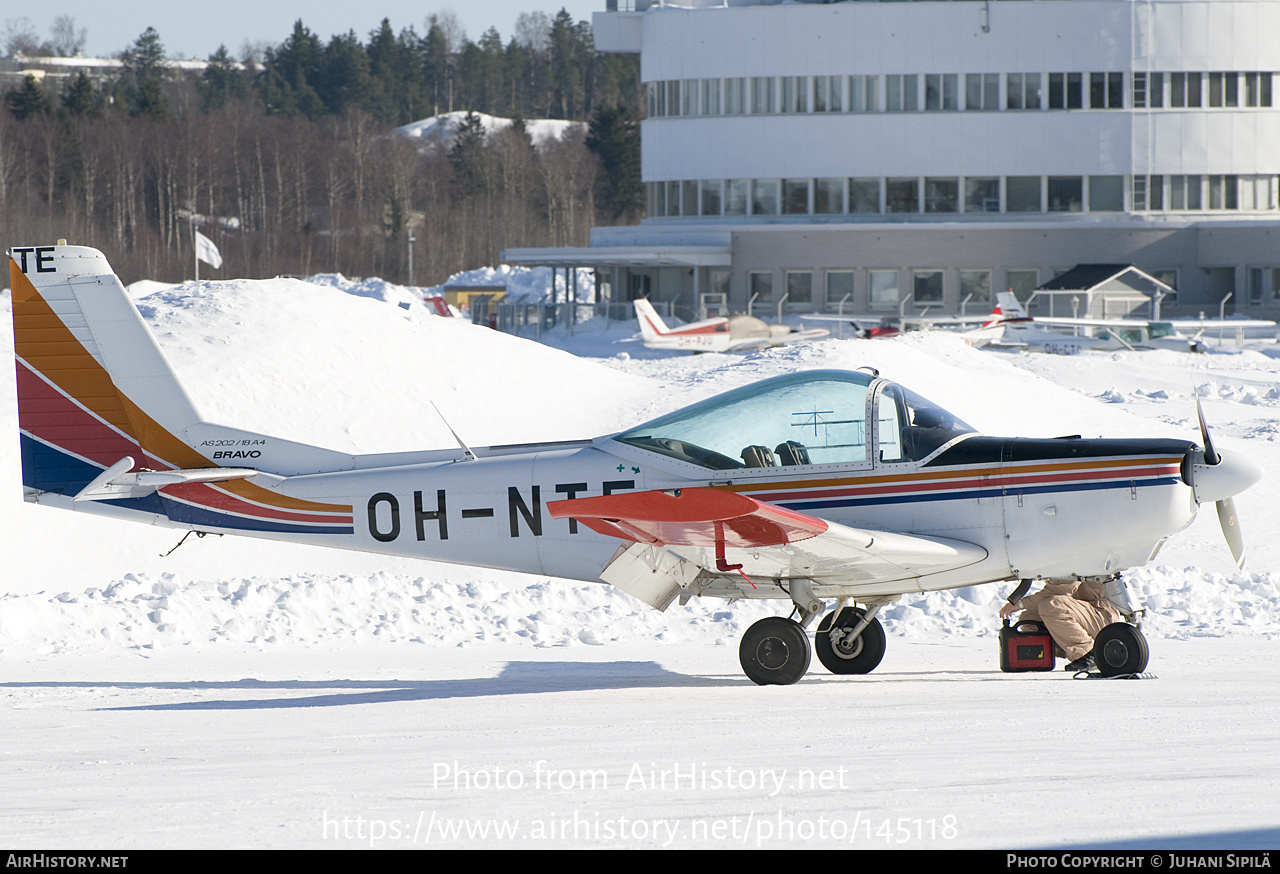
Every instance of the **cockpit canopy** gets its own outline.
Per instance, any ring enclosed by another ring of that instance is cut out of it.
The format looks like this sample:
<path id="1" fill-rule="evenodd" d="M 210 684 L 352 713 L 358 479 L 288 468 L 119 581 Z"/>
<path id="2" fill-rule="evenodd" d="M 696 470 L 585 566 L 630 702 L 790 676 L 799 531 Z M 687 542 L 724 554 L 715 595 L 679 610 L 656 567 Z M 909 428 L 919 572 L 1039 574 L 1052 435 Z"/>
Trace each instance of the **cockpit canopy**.
<path id="1" fill-rule="evenodd" d="M 614 438 L 620 442 L 716 470 L 844 463 L 870 463 L 868 439 L 878 440 L 878 461 L 885 462 L 920 460 L 956 437 L 973 432 L 972 428 L 941 408 L 897 384 L 860 372 L 816 371 L 778 377 L 733 390 L 645 423 Z M 877 422 L 876 434 L 872 434 L 868 422 Z"/>

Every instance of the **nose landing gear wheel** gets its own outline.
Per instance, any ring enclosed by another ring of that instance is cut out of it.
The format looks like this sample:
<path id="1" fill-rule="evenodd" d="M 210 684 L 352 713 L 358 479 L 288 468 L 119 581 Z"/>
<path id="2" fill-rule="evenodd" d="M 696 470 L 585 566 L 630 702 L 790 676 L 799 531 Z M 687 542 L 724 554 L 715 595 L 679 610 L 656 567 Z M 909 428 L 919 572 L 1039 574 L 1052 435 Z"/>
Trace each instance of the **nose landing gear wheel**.
<path id="1" fill-rule="evenodd" d="M 846 607 L 837 617 L 834 611 L 823 618 L 818 627 L 814 639 L 814 648 L 821 663 L 831 672 L 837 674 L 867 674 L 878 666 L 886 650 L 886 635 L 878 619 L 874 618 L 857 638 L 851 641 L 843 640 L 833 644 L 830 633 L 833 624 L 847 632 L 859 623 L 866 613 L 860 608 Z"/>
<path id="2" fill-rule="evenodd" d="M 1145 638 L 1137 628 L 1122 622 L 1118 622 L 1107 626 L 1097 635 L 1093 652 L 1096 665 L 1102 676 L 1110 677 L 1140 673 L 1145 670 L 1149 656 L 1149 650 Z"/>
<path id="3" fill-rule="evenodd" d="M 807 635 L 798 623 L 784 617 L 767 617 L 751 625 L 743 636 L 740 646 L 740 663 L 748 678 L 760 685 L 787 685 L 795 683 L 807 672 L 811 659 L 811 649 Z"/>

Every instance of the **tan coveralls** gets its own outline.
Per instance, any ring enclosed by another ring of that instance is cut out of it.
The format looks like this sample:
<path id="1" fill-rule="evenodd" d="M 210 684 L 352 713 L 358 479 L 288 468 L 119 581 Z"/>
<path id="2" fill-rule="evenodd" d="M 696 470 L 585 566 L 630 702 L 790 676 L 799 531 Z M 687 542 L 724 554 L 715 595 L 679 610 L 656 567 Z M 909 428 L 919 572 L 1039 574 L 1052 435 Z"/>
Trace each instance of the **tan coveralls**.
<path id="1" fill-rule="evenodd" d="M 1107 625 L 1120 620 L 1120 614 L 1107 599 L 1102 585 L 1095 582 L 1068 582 L 1049 582 L 1040 591 L 1025 597 L 1020 602 L 1023 609 L 1020 619 L 1040 621 L 1046 626 L 1055 644 L 1056 653 L 1070 661 L 1081 658 L 1092 650 L 1095 636 Z"/>

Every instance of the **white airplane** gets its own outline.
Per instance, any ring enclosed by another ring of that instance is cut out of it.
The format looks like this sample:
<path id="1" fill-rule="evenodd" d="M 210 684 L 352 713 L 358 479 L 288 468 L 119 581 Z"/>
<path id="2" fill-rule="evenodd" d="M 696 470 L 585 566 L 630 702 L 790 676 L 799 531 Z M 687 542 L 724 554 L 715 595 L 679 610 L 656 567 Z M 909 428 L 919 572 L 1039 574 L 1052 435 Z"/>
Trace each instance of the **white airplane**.
<path id="1" fill-rule="evenodd" d="M 1075 354 L 1087 349 L 1102 350 L 1136 350 L 1167 349 L 1186 352 L 1203 352 L 1207 349 L 1198 336 L 1193 338 L 1182 336 L 1170 322 L 1127 319 L 1104 319 L 1033 317 L 1028 314 L 1012 292 L 999 292 L 991 317 L 980 327 L 964 334 L 966 341 L 977 347 L 1020 349 L 1058 354 Z M 1069 329 L 1069 333 L 1054 328 Z"/>
<path id="2" fill-rule="evenodd" d="M 785 325 L 769 324 L 753 316 L 741 315 L 714 318 L 696 322 L 677 328 L 669 328 L 646 298 L 633 301 L 645 346 L 649 348 L 700 351 L 723 352 L 751 351 L 768 347 L 812 340 L 827 336 L 830 332 L 824 329 L 797 331 Z"/>
<path id="3" fill-rule="evenodd" d="M 100 251 L 61 243 L 9 250 L 24 498 L 29 502 L 191 531 L 237 534 L 609 583 L 660 610 L 693 597 L 775 599 L 790 604 L 795 618 L 767 617 L 749 627 L 739 648 L 742 668 L 756 684 L 793 684 L 808 670 L 812 649 L 833 673 L 866 673 L 878 666 L 887 644 L 876 612 L 903 594 L 1017 580 L 1098 580 L 1127 618 L 1100 633 L 1095 652 L 1102 674 L 1121 675 L 1143 671 L 1149 652 L 1121 571 L 1153 559 L 1166 539 L 1190 523 L 1201 503 L 1214 502 L 1234 558 L 1243 567 L 1244 551 L 1232 497 L 1258 481 L 1262 472 L 1250 459 L 1215 451 L 1201 415 L 1201 444 L 1176 439 L 1025 439 L 981 436 L 944 409 L 871 371 L 801 371 L 739 388 L 615 434 L 576 441 L 354 456 L 209 422 L 201 416 Z M 835 601 L 809 642 L 806 628 Z"/>

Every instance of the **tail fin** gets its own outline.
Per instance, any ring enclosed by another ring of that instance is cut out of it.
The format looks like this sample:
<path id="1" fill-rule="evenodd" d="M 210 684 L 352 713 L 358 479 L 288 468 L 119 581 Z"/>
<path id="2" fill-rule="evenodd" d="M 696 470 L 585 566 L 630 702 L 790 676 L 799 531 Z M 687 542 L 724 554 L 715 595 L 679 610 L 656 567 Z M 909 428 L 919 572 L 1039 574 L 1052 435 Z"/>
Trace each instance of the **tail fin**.
<path id="1" fill-rule="evenodd" d="M 351 457 L 204 423 L 146 325 L 101 252 L 87 247 L 61 245 L 11 249 L 10 262 L 23 483 L 26 500 L 81 508 L 112 513 L 145 513 L 179 526 L 254 531 L 332 532 L 341 521 L 351 531 L 351 507 L 290 499 L 258 484 L 280 479 L 258 473 L 263 469 L 275 473 L 341 468 L 350 466 Z"/>
<path id="2" fill-rule="evenodd" d="M 997 303 L 992 315 L 1001 316 L 1004 320 L 1021 319 L 1028 319 L 1028 314 L 1019 302 L 1012 291 L 997 292 Z"/>
<path id="3" fill-rule="evenodd" d="M 633 301 L 644 340 L 648 342 L 653 342 L 670 333 L 669 329 L 647 299 L 641 298 Z"/>

